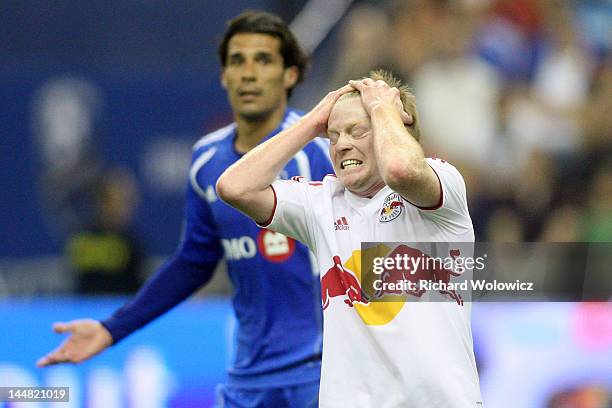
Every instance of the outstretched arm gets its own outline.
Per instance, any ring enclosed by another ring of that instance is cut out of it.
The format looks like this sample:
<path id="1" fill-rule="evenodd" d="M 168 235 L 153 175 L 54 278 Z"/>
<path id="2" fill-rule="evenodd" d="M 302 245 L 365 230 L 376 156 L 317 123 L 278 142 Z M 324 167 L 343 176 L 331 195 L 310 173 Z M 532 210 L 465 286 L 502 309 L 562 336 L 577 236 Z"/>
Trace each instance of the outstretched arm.
<path id="1" fill-rule="evenodd" d="M 326 95 L 317 106 L 299 120 L 296 124 L 248 152 L 245 156 L 228 168 L 219 179 L 216 186 L 218 195 L 226 202 L 261 224 L 268 220 L 273 211 L 275 203 L 274 192 L 270 186 L 286 164 L 296 153 L 317 136 L 326 132 L 328 119 L 333 106 L 340 96 L 355 89 L 347 85 Z"/>
<path id="2" fill-rule="evenodd" d="M 134 298 L 108 318 L 100 322 L 89 319 L 77 320 L 66 323 L 55 323 L 54 331 L 69 334 L 59 347 L 37 361 L 39 367 L 61 363 L 78 363 L 89 359 L 155 319 L 172 308 L 191 295 L 211 278 L 215 267 L 222 254 L 222 250 L 209 207 L 197 194 L 190 183 L 187 195 L 187 203 L 185 213 L 185 234 L 177 253 L 156 272 L 138 292 Z"/>
<path id="3" fill-rule="evenodd" d="M 401 103 L 398 89 L 389 87 L 384 81 L 374 81 L 369 78 L 357 81 L 350 81 L 351 85 L 360 92 L 363 105 L 366 111 L 370 115 L 374 138 L 374 149 L 380 173 L 386 185 L 414 204 L 420 207 L 432 207 L 438 205 L 441 195 L 441 189 L 439 180 L 435 172 L 426 162 L 423 151 L 420 145 L 409 133 L 405 125 L 412 123 L 413 118 L 404 112 Z"/>
<path id="4" fill-rule="evenodd" d="M 39 359 L 36 364 L 40 367 L 62 363 L 80 363 L 93 357 L 166 312 L 191 295 L 209 279 L 216 264 L 212 263 L 207 266 L 201 265 L 192 265 L 176 256 L 160 269 L 140 290 L 133 300 L 129 302 L 110 317 L 102 322 L 90 319 L 74 320 L 66 323 L 60 322 L 53 324 L 53 331 L 69 335 L 58 347 Z"/>

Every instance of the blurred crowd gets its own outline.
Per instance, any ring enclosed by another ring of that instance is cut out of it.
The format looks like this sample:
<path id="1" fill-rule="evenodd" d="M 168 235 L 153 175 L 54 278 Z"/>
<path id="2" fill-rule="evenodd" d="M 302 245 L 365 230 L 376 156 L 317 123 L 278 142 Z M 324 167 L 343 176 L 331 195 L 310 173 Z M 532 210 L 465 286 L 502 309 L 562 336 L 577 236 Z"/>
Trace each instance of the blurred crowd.
<path id="1" fill-rule="evenodd" d="M 352 79 L 364 76 L 373 68 L 386 68 L 402 78 L 416 96 L 425 155 L 447 160 L 460 170 L 466 181 L 469 206 L 478 242 L 612 242 L 612 34 L 612 0 L 356 0 L 314 53 L 312 71 L 290 103 L 308 110 L 320 96 Z M 139 236 L 134 220 L 144 211 L 137 203 L 150 204 L 143 192 L 144 178 L 132 168 L 109 162 L 95 148 L 107 135 L 102 132 L 104 98 L 94 81 L 70 78 L 50 79 L 33 98 L 33 130 L 43 158 L 43 216 L 57 241 L 62 241 L 71 276 L 33 272 L 41 270 L 64 270 L 53 264 L 6 267 L 0 277 L 0 293 L 75 290 L 82 293 L 133 292 L 151 269 L 144 264 L 159 262 L 147 245 L 150 238 Z M 177 161 L 172 154 L 142 161 L 155 164 L 151 185 L 159 186 L 166 167 L 176 169 L 168 180 L 177 184 L 181 199 L 191 143 L 185 140 L 186 154 Z M 287 19 L 292 20 L 305 4 L 297 2 Z M 316 2 L 322 15 L 331 2 Z M 227 281 L 219 281 L 219 291 L 229 291 Z M 22 279 L 24 268 L 32 273 L 33 279 Z M 172 151 L 164 145 L 151 151 Z M 311 95 L 299 93 L 310 88 Z"/>
<path id="2" fill-rule="evenodd" d="M 609 53 L 611 40 L 609 34 L 610 3 L 605 1 L 513 0 L 413 0 L 388 2 L 383 8 L 380 3 L 358 2 L 342 21 L 336 47 L 334 68 L 327 88 L 337 87 L 348 79 L 364 76 L 370 69 L 383 67 L 391 70 L 407 83 L 416 96 L 426 154 L 448 160 L 460 170 L 466 180 L 470 209 L 478 240 L 498 242 L 533 241 L 564 242 L 611 242 L 612 237 L 612 59 Z"/>

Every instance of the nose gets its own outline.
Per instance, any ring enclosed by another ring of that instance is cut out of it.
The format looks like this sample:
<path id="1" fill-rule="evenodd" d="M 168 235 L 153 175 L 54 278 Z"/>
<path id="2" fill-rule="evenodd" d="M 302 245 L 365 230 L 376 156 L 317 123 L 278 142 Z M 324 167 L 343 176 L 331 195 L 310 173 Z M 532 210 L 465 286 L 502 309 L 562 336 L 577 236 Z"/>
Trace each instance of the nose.
<path id="1" fill-rule="evenodd" d="M 338 138 L 336 142 L 335 147 L 337 151 L 344 151 L 352 149 L 353 146 L 351 142 L 351 137 L 346 133 L 342 132 L 338 137 Z"/>
<path id="2" fill-rule="evenodd" d="M 256 80 L 256 71 L 255 62 L 253 61 L 246 61 L 243 66 L 242 69 L 241 75 L 241 79 L 246 82 L 251 82 Z"/>

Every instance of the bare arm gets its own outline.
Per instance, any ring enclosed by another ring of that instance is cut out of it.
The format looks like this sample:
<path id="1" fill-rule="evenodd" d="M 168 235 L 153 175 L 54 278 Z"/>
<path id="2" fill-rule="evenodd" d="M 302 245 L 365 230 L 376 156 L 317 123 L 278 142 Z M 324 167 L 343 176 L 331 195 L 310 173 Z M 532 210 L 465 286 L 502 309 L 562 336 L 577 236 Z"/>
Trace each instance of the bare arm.
<path id="1" fill-rule="evenodd" d="M 262 223 L 269 219 L 273 211 L 275 202 L 274 192 L 270 186 L 286 164 L 295 154 L 318 135 L 326 132 L 328 117 L 336 101 L 342 94 L 354 90 L 349 84 L 337 90 L 329 93 L 320 101 L 318 105 L 291 127 L 253 149 L 226 170 L 219 179 L 216 187 L 218 195 L 226 202 L 252 218 L 257 222 Z"/>
<path id="2" fill-rule="evenodd" d="M 368 78 L 360 81 L 350 81 L 351 85 L 360 91 L 362 102 L 371 119 L 374 138 L 374 150 L 381 175 L 386 185 L 414 204 L 421 207 L 431 207 L 438 204 L 441 194 L 439 181 L 436 174 L 426 161 L 420 144 L 411 136 L 406 128 L 405 123 L 412 123 L 412 117 L 402 110 L 398 88 L 391 88 L 383 81 L 375 81 Z"/>

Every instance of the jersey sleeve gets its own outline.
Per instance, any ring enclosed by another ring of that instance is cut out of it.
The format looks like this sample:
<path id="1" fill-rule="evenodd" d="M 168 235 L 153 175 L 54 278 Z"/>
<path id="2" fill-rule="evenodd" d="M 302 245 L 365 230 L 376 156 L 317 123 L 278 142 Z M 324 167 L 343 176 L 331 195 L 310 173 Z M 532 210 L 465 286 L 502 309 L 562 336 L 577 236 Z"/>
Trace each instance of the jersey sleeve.
<path id="1" fill-rule="evenodd" d="M 186 261 L 192 263 L 204 263 L 217 262 L 223 255 L 218 229 L 213 217 L 211 209 L 204 195 L 203 189 L 199 186 L 197 176 L 191 179 L 188 186 L 186 199 L 185 216 L 181 241 L 178 250 L 178 254 Z"/>
<path id="2" fill-rule="evenodd" d="M 183 236 L 176 252 L 164 265 L 160 267 L 131 300 L 106 319 L 100 322 L 109 330 L 115 344 L 121 340 L 171 309 L 191 295 L 210 280 L 217 264 L 222 256 L 222 250 L 217 230 L 208 202 L 197 193 L 197 186 L 192 179 L 187 191 L 183 232 Z"/>
<path id="3" fill-rule="evenodd" d="M 314 216 L 313 203 L 316 198 L 316 189 L 322 190 L 321 183 L 317 182 L 296 181 L 303 180 L 300 176 L 293 180 L 276 180 L 271 186 L 274 192 L 275 202 L 272 216 L 266 224 L 261 224 L 260 227 L 264 227 L 293 238 L 303 243 L 313 250 L 315 245 L 314 236 Z"/>
<path id="4" fill-rule="evenodd" d="M 457 229 L 471 228 L 472 225 L 468 210 L 466 194 L 466 187 L 463 178 L 457 169 L 445 160 L 428 158 L 427 162 L 437 175 L 441 188 L 441 194 L 439 202 L 436 206 L 427 208 L 416 206 L 434 221 L 445 223 Z"/>

